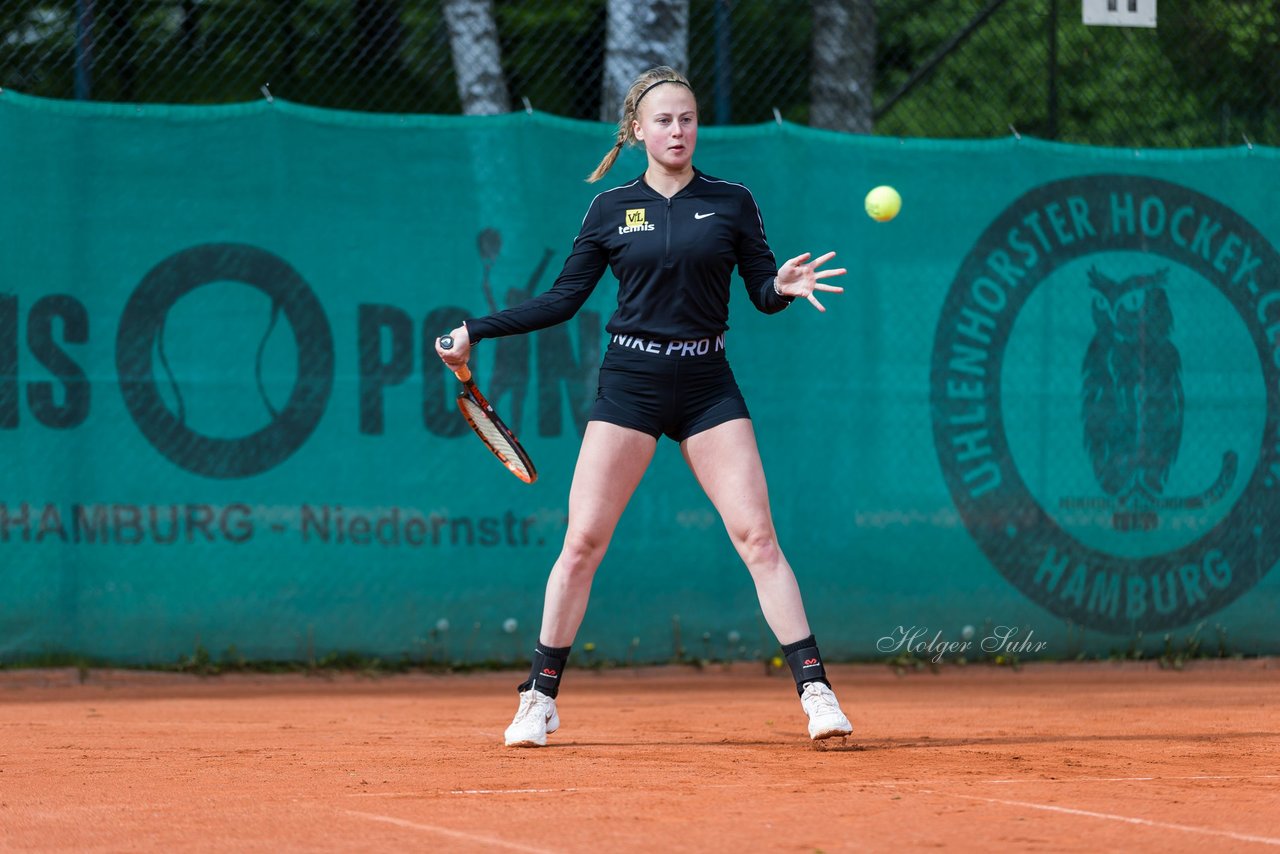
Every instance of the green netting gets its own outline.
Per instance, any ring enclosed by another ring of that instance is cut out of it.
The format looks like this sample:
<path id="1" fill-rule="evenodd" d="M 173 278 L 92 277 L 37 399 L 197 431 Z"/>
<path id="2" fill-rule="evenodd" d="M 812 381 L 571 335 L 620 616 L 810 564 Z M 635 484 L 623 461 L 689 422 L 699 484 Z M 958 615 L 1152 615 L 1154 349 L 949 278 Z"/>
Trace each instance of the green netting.
<path id="1" fill-rule="evenodd" d="M 545 579 L 564 528 L 568 486 L 613 303 L 608 276 L 575 321 L 531 336 L 483 343 L 473 365 L 482 388 L 531 451 L 541 478 L 532 488 L 512 478 L 465 428 L 452 401 L 457 385 L 432 354 L 430 340 L 460 320 L 549 287 L 596 188 L 581 181 L 613 139 L 609 126 L 524 113 L 479 119 L 334 113 L 281 102 L 206 108 L 65 103 L 1 94 L 0 271 L 0 577 L 0 652 L 7 660 L 62 649 L 133 663 L 168 661 L 197 645 L 256 658 L 301 658 L 332 650 L 474 662 L 524 658 L 535 634 Z M 775 318 L 756 314 L 736 283 L 727 348 L 755 419 L 782 545 L 800 577 L 814 628 L 831 657 L 901 652 L 903 638 L 977 641 L 1008 625 L 1050 657 L 1128 646 L 1134 638 L 1228 630 L 1234 651 L 1276 652 L 1277 483 L 1280 479 L 1280 296 L 1275 149 L 1168 152 L 1079 148 L 1024 139 L 951 143 L 862 137 L 771 124 L 702 131 L 698 166 L 752 187 L 779 257 L 835 248 L 850 274 L 823 316 L 800 303 Z M 674 445 L 665 441 L 623 520 L 598 576 L 579 644 L 594 643 L 596 658 L 749 657 L 773 650 L 747 574 Z M 887 182 L 902 191 L 904 210 L 893 223 L 875 224 L 860 209 L 867 189 Z M 621 182 L 642 170 L 640 155 L 628 151 L 611 177 Z"/>

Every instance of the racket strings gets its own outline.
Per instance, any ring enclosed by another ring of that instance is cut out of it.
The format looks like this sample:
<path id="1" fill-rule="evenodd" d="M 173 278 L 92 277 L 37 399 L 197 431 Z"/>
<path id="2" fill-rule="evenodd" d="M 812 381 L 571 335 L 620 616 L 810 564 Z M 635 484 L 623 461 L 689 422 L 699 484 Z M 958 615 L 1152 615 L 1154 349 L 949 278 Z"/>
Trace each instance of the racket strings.
<path id="1" fill-rule="evenodd" d="M 512 438 L 493 421 L 489 413 L 473 401 L 465 397 L 460 397 L 458 402 L 470 425 L 494 454 L 515 474 L 528 482 L 532 477 L 532 473 L 513 443 Z"/>

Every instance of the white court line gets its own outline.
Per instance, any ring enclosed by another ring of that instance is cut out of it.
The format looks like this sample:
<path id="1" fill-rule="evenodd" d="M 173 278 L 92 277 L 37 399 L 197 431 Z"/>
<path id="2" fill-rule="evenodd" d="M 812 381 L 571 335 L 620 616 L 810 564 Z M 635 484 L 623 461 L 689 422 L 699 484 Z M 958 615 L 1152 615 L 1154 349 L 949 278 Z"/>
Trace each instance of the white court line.
<path id="1" fill-rule="evenodd" d="M 1280 846 L 1280 838 L 1265 837 L 1152 820 L 1030 802 L 1018 801 L 928 790 L 920 791 L 929 794 L 941 794 L 1010 806 L 1017 806 L 1059 813 L 1104 819 L 1126 823 L 1207 835 L 1225 837 L 1235 840 Z"/>
<path id="2" fill-rule="evenodd" d="M 964 778 L 890 780 L 843 780 L 829 784 L 839 787 L 866 786 L 900 787 L 905 786 L 962 784 L 967 785 L 1029 785 L 1114 782 L 1241 780 L 1257 780 L 1280 779 L 1280 774 L 1263 774 L 1259 775 L 1201 775 L 1171 776 L 1019 778 L 980 780 L 976 781 Z M 387 798 L 434 797 L 442 795 L 480 795 L 566 793 L 613 791 L 608 787 L 574 787 L 566 788 L 478 789 L 454 790 L 426 790 L 391 792 L 366 792 L 346 793 L 349 798 Z M 786 788 L 813 784 L 812 781 L 796 780 L 792 781 L 724 783 L 698 783 L 699 789 Z"/>
<path id="3" fill-rule="evenodd" d="M 1270 779 L 1280 779 L 1280 775 L 1191 775 L 1189 776 L 1152 776 L 1130 777 L 1095 777 L 1002 779 L 981 781 L 990 784 L 1010 784 L 1072 782 L 1120 782 L 1153 781 L 1237 780 Z"/>
<path id="4" fill-rule="evenodd" d="M 451 790 L 449 794 L 462 795 L 467 795 L 478 794 L 482 795 L 495 794 L 551 793 L 576 792 L 577 788 L 525 788 L 521 789 L 507 789 L 493 790 L 483 789 Z"/>
<path id="5" fill-rule="evenodd" d="M 548 850 L 510 842 L 499 838 L 470 833 L 437 826 L 418 823 L 392 817 L 348 810 L 344 810 L 347 814 L 406 828 L 426 831 L 475 843 L 480 843 L 532 854 L 555 854 Z"/>
<path id="6" fill-rule="evenodd" d="M 438 790 L 423 790 L 408 792 L 370 792 L 348 793 L 348 797 L 383 798 L 414 797 L 424 797 L 437 796 L 442 794 L 459 795 L 521 794 L 536 793 L 560 793 L 579 792 L 579 788 L 521 788 L 517 789 L 475 789 L 442 791 Z"/>
<path id="7" fill-rule="evenodd" d="M 1154 781 L 1161 778 L 1149 776 L 1141 777 L 1103 778 L 1046 778 L 1040 779 L 1032 778 L 1010 779 L 1001 779 L 981 781 L 985 784 L 1019 784 L 1065 782 L 1127 782 Z M 1178 778 L 1182 780 L 1191 778 Z"/>

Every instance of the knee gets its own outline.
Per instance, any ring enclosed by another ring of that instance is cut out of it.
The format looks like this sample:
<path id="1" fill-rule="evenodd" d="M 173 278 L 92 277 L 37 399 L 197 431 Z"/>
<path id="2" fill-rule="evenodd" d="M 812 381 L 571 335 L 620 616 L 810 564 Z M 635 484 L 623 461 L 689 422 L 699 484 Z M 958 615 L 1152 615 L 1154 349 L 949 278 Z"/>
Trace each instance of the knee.
<path id="1" fill-rule="evenodd" d="M 570 575 L 591 577 L 602 559 L 607 546 L 607 540 L 595 535 L 590 531 L 570 530 L 566 534 L 560 558 L 561 567 Z"/>
<path id="2" fill-rule="evenodd" d="M 735 539 L 738 550 L 745 563 L 752 568 L 766 569 L 780 563 L 781 551 L 772 527 L 758 527 L 741 532 Z"/>

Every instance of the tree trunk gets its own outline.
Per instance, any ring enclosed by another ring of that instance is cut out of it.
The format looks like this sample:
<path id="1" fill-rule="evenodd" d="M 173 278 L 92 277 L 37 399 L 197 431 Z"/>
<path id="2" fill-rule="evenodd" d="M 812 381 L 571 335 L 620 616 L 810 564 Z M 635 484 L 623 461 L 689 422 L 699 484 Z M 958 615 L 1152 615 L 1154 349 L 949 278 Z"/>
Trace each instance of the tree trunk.
<path id="1" fill-rule="evenodd" d="M 810 125 L 816 127 L 867 134 L 873 131 L 873 102 L 876 38 L 874 0 L 813 0 L 813 62 L 811 74 L 811 96 Z"/>
<path id="2" fill-rule="evenodd" d="M 634 78 L 647 69 L 660 65 L 667 65 L 687 74 L 689 5 L 688 0 L 608 0 L 608 14 L 601 116 L 602 121 L 615 123 L 619 120 L 622 102 Z"/>
<path id="3" fill-rule="evenodd" d="M 449 33 L 459 97 L 465 115 L 488 115 L 508 112 L 510 108 L 508 91 L 501 65 L 501 54 L 491 0 L 445 0 L 443 7 Z"/>

